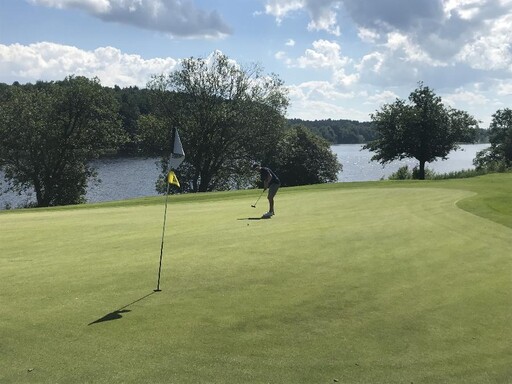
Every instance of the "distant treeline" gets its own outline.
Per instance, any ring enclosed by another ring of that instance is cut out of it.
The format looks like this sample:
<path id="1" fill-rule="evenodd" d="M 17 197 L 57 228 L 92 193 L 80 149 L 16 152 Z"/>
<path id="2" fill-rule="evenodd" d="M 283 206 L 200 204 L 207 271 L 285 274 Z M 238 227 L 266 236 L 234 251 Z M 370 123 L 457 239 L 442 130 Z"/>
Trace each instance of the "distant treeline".
<path id="1" fill-rule="evenodd" d="M 363 144 L 374 140 L 378 137 L 371 121 L 362 122 L 351 120 L 333 120 L 331 119 L 310 121 L 298 119 L 289 119 L 288 122 L 292 125 L 301 125 L 306 127 L 314 133 L 330 142 L 332 144 Z M 476 143 L 488 143 L 489 139 L 488 130 L 480 128 L 477 133 Z"/>
<path id="2" fill-rule="evenodd" d="M 303 125 L 319 136 L 322 137 L 333 144 L 360 144 L 376 139 L 376 132 L 372 125 L 372 122 L 360 122 L 352 120 L 333 120 L 331 119 L 310 121 L 298 119 L 288 119 L 289 123 L 292 125 Z"/>
<path id="3" fill-rule="evenodd" d="M 120 155 L 136 155 L 140 152 L 137 138 L 138 128 L 137 121 L 140 116 L 152 113 L 152 95 L 153 91 L 145 88 L 132 87 L 122 88 L 116 86 L 113 88 L 109 88 L 116 96 L 120 104 L 119 111 L 123 128 L 129 136 L 130 140 L 121 148 Z M 312 121 L 299 119 L 288 119 L 289 126 L 303 126 L 332 144 L 361 144 L 377 139 L 376 132 L 371 121 L 362 122 L 344 119 L 336 120 L 329 119 Z M 482 143 L 488 142 L 488 131 L 485 129 L 480 129 L 478 133 L 477 142 Z M 0 94 L 10 86 L 6 84 L 0 84 Z M 15 82 L 12 86 L 19 86 L 19 83 Z"/>

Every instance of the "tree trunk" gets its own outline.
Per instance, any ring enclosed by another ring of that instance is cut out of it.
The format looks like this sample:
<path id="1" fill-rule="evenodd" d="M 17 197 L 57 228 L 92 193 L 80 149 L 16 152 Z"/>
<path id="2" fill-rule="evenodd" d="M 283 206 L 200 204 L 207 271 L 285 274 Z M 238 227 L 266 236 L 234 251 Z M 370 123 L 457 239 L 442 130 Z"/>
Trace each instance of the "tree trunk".
<path id="1" fill-rule="evenodd" d="M 33 180 L 34 190 L 36 194 L 36 202 L 38 207 L 43 207 L 44 205 L 43 199 L 43 195 L 39 181 L 36 179 Z"/>
<path id="2" fill-rule="evenodd" d="M 422 160 L 421 162 L 420 160 L 419 173 L 418 175 L 420 180 L 425 180 L 425 161 Z"/>
<path id="3" fill-rule="evenodd" d="M 200 183 L 198 187 L 198 192 L 207 192 L 209 191 L 209 187 L 211 180 L 211 176 L 210 172 L 206 171 L 201 172 L 201 178 Z"/>

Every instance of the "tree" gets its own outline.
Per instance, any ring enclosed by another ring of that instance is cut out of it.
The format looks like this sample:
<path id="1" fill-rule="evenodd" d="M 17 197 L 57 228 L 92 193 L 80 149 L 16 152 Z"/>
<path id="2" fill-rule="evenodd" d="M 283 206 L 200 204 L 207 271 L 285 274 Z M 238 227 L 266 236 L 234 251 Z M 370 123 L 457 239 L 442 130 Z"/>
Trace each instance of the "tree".
<path id="1" fill-rule="evenodd" d="M 252 159 L 265 157 L 273 149 L 285 126 L 284 114 L 288 104 L 288 100 L 283 83 L 276 75 L 263 76 L 261 69 L 256 65 L 244 69 L 217 50 L 207 58 L 191 58 L 183 60 L 180 68 L 167 75 L 154 76 L 148 87 L 158 93 L 157 120 L 145 118 L 140 127 L 141 135 L 151 148 L 157 147 L 155 139 L 164 140 L 161 144 L 169 148 L 171 128 L 175 127 L 179 129 L 186 155 L 185 163 L 179 168 L 180 178 L 189 182 L 191 192 L 200 192 L 227 189 L 247 184 L 251 176 L 250 165 Z M 164 173 L 167 162 L 164 155 L 162 163 Z M 165 132 L 158 132 L 158 127 L 165 129 Z M 146 125 L 149 121 L 151 128 Z"/>
<path id="2" fill-rule="evenodd" d="M 440 97 L 436 96 L 433 91 L 420 82 L 418 88 L 409 95 L 409 105 L 403 100 L 398 99 L 392 104 L 386 104 L 381 109 L 371 116 L 379 138 L 366 144 L 363 148 L 377 153 L 371 158 L 384 164 L 398 159 L 413 158 L 419 160 L 419 168 L 418 177 L 423 180 L 425 176 L 425 163 L 433 161 L 438 158 L 446 159 L 450 151 L 460 148 L 456 143 L 465 142 L 474 142 L 478 124 L 477 120 L 466 112 L 444 106 Z"/>
<path id="3" fill-rule="evenodd" d="M 105 153 L 114 151 L 125 138 L 121 130 L 118 114 L 118 105 L 112 93 L 102 87 L 97 79 L 90 80 L 83 77 L 69 77 L 59 82 L 39 82 L 35 85 L 13 86 L 0 102 L 0 167 L 14 190 L 20 191 L 34 189 L 38 207 L 81 203 L 85 195 L 88 180 L 95 177 L 95 171 L 89 164 L 89 160 Z"/>
<path id="4" fill-rule="evenodd" d="M 481 169 L 485 168 L 493 170 L 495 169 L 499 170 L 509 168 L 512 166 L 512 110 L 506 107 L 505 109 L 499 110 L 492 116 L 492 120 L 489 131 L 489 141 L 491 146 L 477 153 L 474 163 L 477 169 Z"/>
<path id="5" fill-rule="evenodd" d="M 119 152 L 126 155 L 136 155 L 139 151 L 137 144 L 138 126 L 137 122 L 141 115 L 147 115 L 150 111 L 150 107 L 149 103 L 150 97 L 150 91 L 146 89 L 140 89 L 136 87 L 120 88 L 115 85 L 114 90 L 116 97 L 120 104 L 119 112 L 123 130 L 128 134 L 128 140 Z"/>
<path id="6" fill-rule="evenodd" d="M 281 140 L 277 143 L 277 151 L 279 154 L 274 163 L 269 164 L 276 172 L 279 176 L 283 185 L 291 186 L 315 184 L 333 182 L 337 181 L 337 173 L 342 170 L 342 165 L 338 161 L 335 154 L 331 151 L 329 142 L 319 137 L 303 126 L 295 126 L 288 129 Z"/>

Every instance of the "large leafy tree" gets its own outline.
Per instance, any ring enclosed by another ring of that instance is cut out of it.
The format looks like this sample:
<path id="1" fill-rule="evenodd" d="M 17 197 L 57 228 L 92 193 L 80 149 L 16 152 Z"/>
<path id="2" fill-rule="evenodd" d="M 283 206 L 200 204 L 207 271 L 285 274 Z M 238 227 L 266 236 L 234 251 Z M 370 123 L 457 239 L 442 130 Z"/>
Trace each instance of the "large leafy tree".
<path id="1" fill-rule="evenodd" d="M 286 91 L 281 80 L 275 75 L 264 75 L 257 65 L 244 68 L 217 51 L 206 58 L 191 58 L 183 60 L 180 67 L 168 75 L 155 76 L 149 84 L 149 88 L 157 92 L 156 115 L 151 117 L 144 117 L 140 122 L 141 138 L 153 149 L 166 150 L 171 142 L 171 128 L 178 128 L 186 154 L 185 162 L 180 168 L 179 172 L 182 180 L 187 181 L 186 185 L 192 192 L 201 192 L 241 187 L 249 184 L 252 173 L 249 166 L 252 159 L 269 157 L 282 133 L 286 121 L 284 116 L 288 103 Z M 165 174 L 167 161 L 165 155 L 162 160 L 162 169 Z"/>
<path id="2" fill-rule="evenodd" d="M 490 147 L 482 151 L 478 152 L 474 162 L 477 168 L 500 169 L 510 168 L 512 165 L 512 109 L 506 108 L 505 109 L 499 110 L 492 116 L 492 120 L 489 131 L 489 137 Z"/>
<path id="3" fill-rule="evenodd" d="M 409 103 L 403 100 L 397 99 L 394 103 L 384 105 L 381 109 L 371 116 L 378 134 L 378 138 L 362 147 L 377 153 L 371 158 L 384 164 L 398 159 L 411 158 L 417 159 L 419 163 L 419 179 L 425 179 L 425 163 L 434 161 L 438 158 L 445 159 L 450 152 L 459 148 L 457 143 L 464 142 L 474 142 L 478 126 L 477 120 L 466 112 L 444 106 L 441 99 L 429 88 L 419 82 L 419 87 L 409 95 Z"/>
<path id="4" fill-rule="evenodd" d="M 123 141 L 125 137 L 122 131 L 118 113 L 118 103 L 111 92 L 101 86 L 98 80 L 72 76 L 58 82 L 39 82 L 34 85 L 12 86 L 0 101 L 0 166 L 14 191 L 34 190 L 38 207 L 81 203 L 84 199 L 88 181 L 95 176 L 95 171 L 89 163 L 90 160 L 110 151 L 114 151 Z"/>
<path id="5" fill-rule="evenodd" d="M 329 142 L 313 133 L 308 129 L 302 126 L 293 126 L 287 130 L 277 145 L 278 156 L 271 160 L 269 164 L 276 172 L 279 176 L 283 184 L 287 186 L 292 186 L 325 183 L 337 181 L 337 173 L 342 170 L 342 165 L 338 161 L 335 154 L 331 151 Z"/>

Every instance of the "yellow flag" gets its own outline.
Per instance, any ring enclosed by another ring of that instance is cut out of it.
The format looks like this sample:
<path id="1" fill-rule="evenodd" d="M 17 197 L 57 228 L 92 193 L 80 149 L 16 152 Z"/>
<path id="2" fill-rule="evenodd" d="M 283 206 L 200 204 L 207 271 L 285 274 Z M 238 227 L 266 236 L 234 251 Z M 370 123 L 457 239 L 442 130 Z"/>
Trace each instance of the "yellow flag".
<path id="1" fill-rule="evenodd" d="M 172 184 L 178 186 L 176 187 L 180 187 L 180 184 L 175 173 L 172 171 L 170 171 L 167 178 L 169 184 Z"/>

